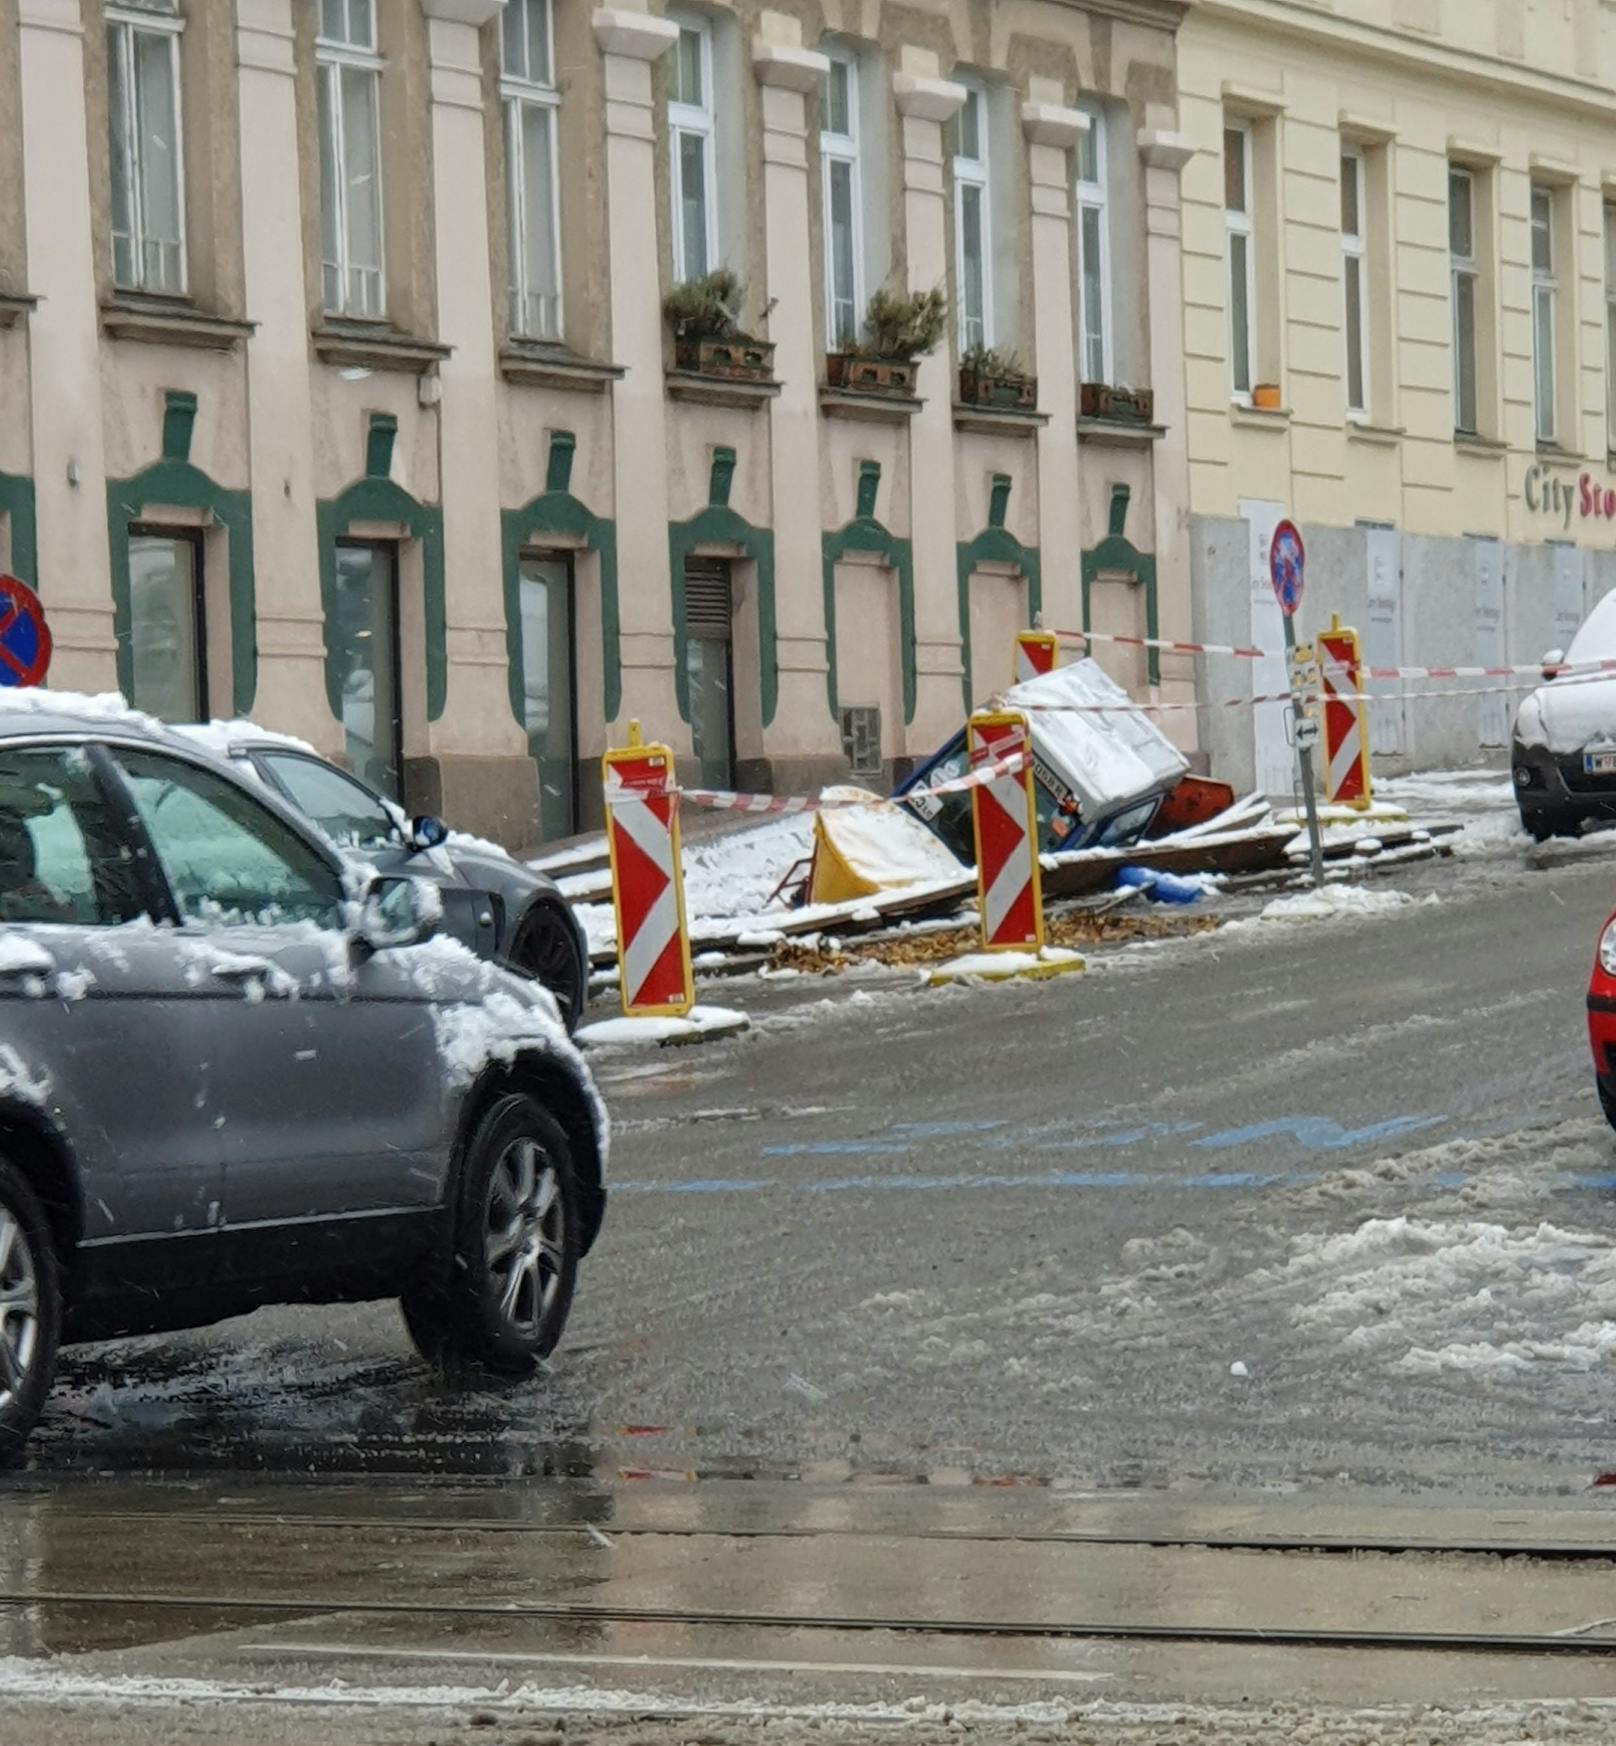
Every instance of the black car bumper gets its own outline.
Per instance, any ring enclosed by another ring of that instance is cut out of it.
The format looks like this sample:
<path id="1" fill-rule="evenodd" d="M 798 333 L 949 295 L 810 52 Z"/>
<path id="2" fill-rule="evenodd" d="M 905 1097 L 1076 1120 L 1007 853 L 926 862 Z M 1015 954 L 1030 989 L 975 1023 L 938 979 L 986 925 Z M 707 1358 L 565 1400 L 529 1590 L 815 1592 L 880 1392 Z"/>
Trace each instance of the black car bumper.
<path id="1" fill-rule="evenodd" d="M 1616 773 L 1590 774 L 1584 770 L 1582 749 L 1558 754 L 1543 746 L 1525 746 L 1517 741 L 1512 748 L 1511 769 L 1516 798 L 1523 818 L 1533 815 L 1581 819 L 1616 818 Z"/>

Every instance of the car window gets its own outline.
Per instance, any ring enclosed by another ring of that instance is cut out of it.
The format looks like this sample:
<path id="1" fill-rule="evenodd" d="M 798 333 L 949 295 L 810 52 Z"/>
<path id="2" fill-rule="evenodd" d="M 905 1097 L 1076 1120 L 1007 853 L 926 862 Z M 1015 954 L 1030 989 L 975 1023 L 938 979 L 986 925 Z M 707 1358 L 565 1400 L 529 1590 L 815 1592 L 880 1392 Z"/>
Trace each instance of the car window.
<path id="1" fill-rule="evenodd" d="M 86 752 L 80 747 L 0 750 L 0 922 L 113 925 L 136 919 L 144 910 L 142 886 L 131 845 L 118 832 Z"/>
<path id="2" fill-rule="evenodd" d="M 341 925 L 343 893 L 338 875 L 312 845 L 229 777 L 158 754 L 124 751 L 116 754 L 181 914 L 187 921 L 219 926 L 312 923 L 328 928 Z"/>
<path id="3" fill-rule="evenodd" d="M 296 805 L 322 827 L 340 846 L 367 849 L 395 846 L 400 841 L 393 817 L 375 795 L 341 771 L 314 758 L 290 753 L 258 753 L 259 758 L 287 788 Z"/>

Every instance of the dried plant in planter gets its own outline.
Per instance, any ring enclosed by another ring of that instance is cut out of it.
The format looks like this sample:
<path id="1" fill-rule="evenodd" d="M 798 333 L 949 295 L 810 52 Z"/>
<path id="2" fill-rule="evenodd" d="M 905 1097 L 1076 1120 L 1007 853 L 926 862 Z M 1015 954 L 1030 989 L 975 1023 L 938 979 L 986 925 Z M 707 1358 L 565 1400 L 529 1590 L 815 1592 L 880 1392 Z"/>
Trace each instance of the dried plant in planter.
<path id="1" fill-rule="evenodd" d="M 755 339 L 739 328 L 739 310 L 745 290 L 740 278 L 729 268 L 719 268 L 701 277 L 675 285 L 664 298 L 663 313 L 673 329 L 676 367 L 706 375 L 746 379 L 766 379 L 771 375 L 774 343 Z"/>
<path id="2" fill-rule="evenodd" d="M 866 310 L 863 339 L 827 356 L 827 379 L 830 385 L 898 396 L 911 396 L 915 384 L 917 359 L 935 349 L 946 330 L 948 315 L 947 299 L 941 289 L 901 293 L 882 288 L 873 293 Z"/>
<path id="3" fill-rule="evenodd" d="M 961 356 L 959 371 L 959 398 L 964 404 L 1030 411 L 1036 406 L 1037 382 L 1024 368 L 1018 355 L 1012 350 L 976 345 Z"/>

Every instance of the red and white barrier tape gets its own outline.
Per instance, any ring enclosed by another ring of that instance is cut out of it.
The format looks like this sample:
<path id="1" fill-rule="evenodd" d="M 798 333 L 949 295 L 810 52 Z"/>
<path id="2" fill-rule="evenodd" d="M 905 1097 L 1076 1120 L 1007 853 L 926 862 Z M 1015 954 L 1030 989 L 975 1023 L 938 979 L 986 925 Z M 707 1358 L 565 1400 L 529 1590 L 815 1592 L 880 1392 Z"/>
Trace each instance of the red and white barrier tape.
<path id="1" fill-rule="evenodd" d="M 1360 666 L 1360 675 L 1368 680 L 1533 677 L 1538 678 L 1616 672 L 1616 657 L 1575 662 L 1561 662 L 1546 668 L 1541 662 L 1499 666 Z M 1085 644 L 1097 643 L 1197 656 L 1218 656 L 1286 661 L 1284 651 L 1094 632 L 1060 630 L 1053 632 L 1061 641 Z"/>
<path id="2" fill-rule="evenodd" d="M 671 784 L 661 792 L 678 795 L 681 800 L 706 808 L 760 814 L 796 814 L 865 806 L 904 805 L 909 796 L 893 797 L 827 798 L 819 796 L 789 796 L 702 789 L 680 789 Z M 980 766 L 966 775 L 927 789 L 928 795 L 966 791 L 1021 772 L 1029 755 L 1024 749 Z"/>

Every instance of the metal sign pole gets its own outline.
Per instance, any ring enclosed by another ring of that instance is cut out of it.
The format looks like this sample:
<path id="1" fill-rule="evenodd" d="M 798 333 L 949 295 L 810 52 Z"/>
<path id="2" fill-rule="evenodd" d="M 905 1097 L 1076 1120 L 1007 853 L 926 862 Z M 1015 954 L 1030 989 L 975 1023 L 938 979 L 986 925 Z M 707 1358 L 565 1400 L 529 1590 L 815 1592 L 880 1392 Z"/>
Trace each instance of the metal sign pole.
<path id="1" fill-rule="evenodd" d="M 1296 687 L 1294 669 L 1296 639 L 1293 616 L 1287 613 L 1283 617 L 1285 643 L 1292 690 L 1291 703 L 1294 734 L 1309 835 L 1311 873 L 1315 888 L 1321 888 L 1325 882 L 1321 835 L 1313 774 L 1312 745 L 1318 731 L 1317 726 L 1305 713 L 1301 696 Z"/>

